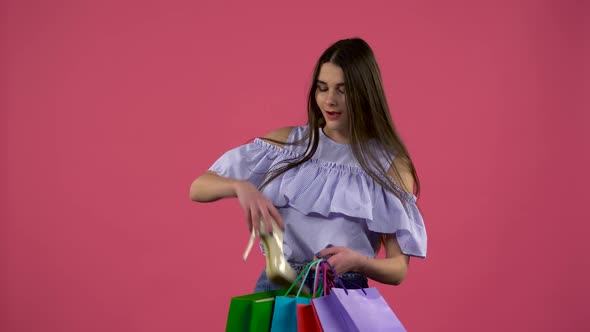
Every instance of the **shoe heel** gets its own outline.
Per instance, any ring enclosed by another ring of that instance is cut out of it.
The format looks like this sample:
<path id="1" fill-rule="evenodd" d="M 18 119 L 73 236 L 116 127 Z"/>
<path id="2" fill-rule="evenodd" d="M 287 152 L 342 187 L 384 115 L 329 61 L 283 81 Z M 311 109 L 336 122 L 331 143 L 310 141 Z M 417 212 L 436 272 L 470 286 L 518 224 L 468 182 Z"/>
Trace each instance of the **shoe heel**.
<path id="1" fill-rule="evenodd" d="M 266 258 L 266 273 L 269 280 L 284 287 L 289 287 L 294 282 L 297 277 L 297 273 L 292 268 L 285 258 L 283 248 L 283 233 L 273 218 L 272 223 L 273 229 L 272 233 L 261 232 L 261 241 L 265 250 Z"/>
<path id="2" fill-rule="evenodd" d="M 264 249 L 266 261 L 266 269 L 265 269 L 268 280 L 288 289 L 297 278 L 297 274 L 286 260 L 283 249 L 283 233 L 282 231 L 274 219 L 271 219 L 273 228 L 272 232 L 266 232 L 263 221 L 260 222 L 260 237 L 261 243 Z M 256 234 L 253 228 L 245 253 L 244 251 L 243 260 L 246 260 L 252 248 L 256 238 Z M 303 290 L 304 293 L 309 293 L 309 289 L 306 285 Z"/>
<path id="3" fill-rule="evenodd" d="M 252 248 L 256 238 L 256 234 L 254 229 L 253 227 L 250 238 L 248 242 L 247 247 L 243 255 L 243 261 L 246 261 Z"/>

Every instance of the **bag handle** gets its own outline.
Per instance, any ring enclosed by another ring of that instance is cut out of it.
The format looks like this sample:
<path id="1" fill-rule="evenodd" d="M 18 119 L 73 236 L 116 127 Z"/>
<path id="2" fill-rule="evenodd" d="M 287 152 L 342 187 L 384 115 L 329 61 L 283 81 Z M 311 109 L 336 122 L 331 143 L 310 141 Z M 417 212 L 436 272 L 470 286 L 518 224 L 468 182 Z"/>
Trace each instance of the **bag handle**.
<path id="1" fill-rule="evenodd" d="M 308 263 L 304 268 L 299 274 L 297 277 L 291 285 L 284 295 L 285 296 L 287 296 L 292 290 L 299 281 L 303 275 L 304 273 L 308 268 L 308 266 L 312 263 Z"/>
<path id="2" fill-rule="evenodd" d="M 296 295 L 296 297 L 299 297 L 302 290 L 305 286 L 305 280 L 306 280 L 313 265 L 318 264 L 322 261 L 322 259 L 318 259 L 308 263 L 305 266 L 294 281 L 286 292 L 284 296 L 287 296 L 299 282 L 303 276 L 304 276 L 303 280 L 302 280 Z"/>
<path id="3" fill-rule="evenodd" d="M 346 295 L 348 295 L 348 291 L 342 280 L 342 279 L 336 272 L 332 265 L 326 260 L 324 260 L 325 265 L 326 265 L 327 265 L 334 276 L 333 280 L 335 281 L 331 282 L 332 287 L 336 286 L 335 283 L 339 284 L 341 286 L 340 288 L 344 289 Z M 359 289 L 366 295 L 367 295 L 366 291 L 359 285 L 351 281 L 346 281 L 349 283 L 355 286 Z M 326 274 L 325 266 L 324 267 L 324 284 L 326 284 Z"/>
<path id="4" fill-rule="evenodd" d="M 316 297 L 316 293 L 318 289 L 317 287 L 318 285 L 318 269 L 321 263 L 320 261 L 319 263 L 315 264 L 316 268 L 314 277 L 313 290 L 312 296 L 315 298 Z"/>
<path id="5" fill-rule="evenodd" d="M 299 297 L 301 292 L 305 285 L 305 281 L 306 281 L 310 271 L 311 271 L 313 266 L 316 266 L 321 263 L 322 259 L 318 259 L 309 263 L 306 267 L 305 276 L 302 281 L 296 296 Z M 317 274 L 317 266 L 316 268 L 316 276 Z M 314 290 L 314 295 L 315 293 L 315 288 Z"/>
<path id="6" fill-rule="evenodd" d="M 318 283 L 318 276 L 320 272 L 321 267 L 324 260 L 322 259 L 318 259 L 316 264 L 315 265 L 315 271 L 314 280 L 313 293 L 312 298 L 320 297 L 320 296 L 322 289 L 325 289 L 323 285 Z M 318 288 L 319 285 L 319 290 Z"/>
<path id="7" fill-rule="evenodd" d="M 326 291 L 329 287 L 329 285 L 327 283 L 327 274 L 326 265 L 327 261 L 322 264 L 323 276 L 323 284 L 324 288 L 323 292 L 324 294 L 322 295 L 327 296 Z"/>

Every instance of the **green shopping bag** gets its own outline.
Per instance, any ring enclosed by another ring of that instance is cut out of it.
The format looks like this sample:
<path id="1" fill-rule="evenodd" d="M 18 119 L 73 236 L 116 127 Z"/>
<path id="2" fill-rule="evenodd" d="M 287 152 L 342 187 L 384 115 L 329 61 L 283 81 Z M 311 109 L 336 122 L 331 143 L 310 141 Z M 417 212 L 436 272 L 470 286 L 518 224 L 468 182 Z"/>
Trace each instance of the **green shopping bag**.
<path id="1" fill-rule="evenodd" d="M 286 290 L 282 289 L 272 291 L 256 293 L 231 298 L 229 311 L 226 326 L 226 332 L 251 332 L 270 331 L 274 303 L 276 296 L 281 296 L 285 294 Z"/>

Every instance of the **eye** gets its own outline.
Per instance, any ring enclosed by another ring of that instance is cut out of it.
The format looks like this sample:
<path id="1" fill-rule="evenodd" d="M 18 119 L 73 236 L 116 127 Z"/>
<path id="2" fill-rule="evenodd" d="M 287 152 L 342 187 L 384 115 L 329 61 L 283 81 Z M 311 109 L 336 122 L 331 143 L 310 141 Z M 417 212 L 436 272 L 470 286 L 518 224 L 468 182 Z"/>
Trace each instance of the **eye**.
<path id="1" fill-rule="evenodd" d="M 345 89 L 343 88 L 339 88 L 338 91 L 340 94 L 345 94 Z"/>
<path id="2" fill-rule="evenodd" d="M 323 86 L 317 86 L 317 90 L 321 92 L 325 92 L 328 91 L 328 88 Z"/>

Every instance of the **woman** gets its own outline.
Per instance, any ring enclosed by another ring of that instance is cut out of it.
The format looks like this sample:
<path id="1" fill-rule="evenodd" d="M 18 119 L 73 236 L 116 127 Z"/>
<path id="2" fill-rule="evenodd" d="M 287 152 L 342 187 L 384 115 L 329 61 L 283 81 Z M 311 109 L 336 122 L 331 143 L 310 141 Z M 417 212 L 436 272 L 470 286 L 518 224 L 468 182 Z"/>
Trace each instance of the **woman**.
<path id="1" fill-rule="evenodd" d="M 279 288 L 293 279 L 293 272 L 284 260 L 297 270 L 316 257 L 327 258 L 337 273 L 346 281 L 350 281 L 347 287 L 367 287 L 367 278 L 388 284 L 399 285 L 407 275 L 409 256 L 426 257 L 426 233 L 421 215 L 416 205 L 416 198 L 419 193 L 419 181 L 411 158 L 393 125 L 382 85 L 380 72 L 371 47 L 360 38 L 339 40 L 322 54 L 315 67 L 308 99 L 308 122 L 306 126 L 282 128 L 252 142 L 229 151 L 216 161 L 211 168 L 192 183 L 190 194 L 192 201 L 209 202 L 228 197 L 237 197 L 245 213 L 248 226 L 253 234 L 260 234 L 267 256 L 267 267 L 257 283 L 255 291 L 264 291 Z M 385 250 L 385 258 L 375 258 L 381 245 Z"/>

